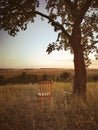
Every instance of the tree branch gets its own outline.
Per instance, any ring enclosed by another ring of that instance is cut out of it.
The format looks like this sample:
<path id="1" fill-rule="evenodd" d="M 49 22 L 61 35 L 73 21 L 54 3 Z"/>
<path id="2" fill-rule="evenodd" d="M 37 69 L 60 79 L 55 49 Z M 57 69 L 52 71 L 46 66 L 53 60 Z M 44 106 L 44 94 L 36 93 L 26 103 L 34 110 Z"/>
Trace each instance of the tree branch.
<path id="1" fill-rule="evenodd" d="M 74 5 L 76 9 L 77 7 L 77 1 L 79 0 L 75 0 Z"/>
<path id="2" fill-rule="evenodd" d="M 65 4 L 67 4 L 69 7 L 70 8 L 72 9 L 73 7 L 73 2 L 72 4 L 71 0 L 64 0 Z"/>
<path id="3" fill-rule="evenodd" d="M 73 2 L 70 0 L 64 0 L 65 6 L 69 6 L 67 8 L 69 9 L 72 17 L 72 19 L 76 19 L 77 17 L 77 12 L 76 14 L 77 10 L 77 0 L 76 0 Z"/>
<path id="4" fill-rule="evenodd" d="M 61 31 L 62 29 L 62 31 L 70 41 L 70 35 L 69 34 L 62 25 L 55 21 L 50 17 L 45 14 L 42 13 L 38 11 L 35 11 L 36 14 L 41 16 L 49 20 L 50 23 L 51 21 L 52 25 L 52 26 L 56 27 L 55 26 L 59 28 Z"/>
<path id="5" fill-rule="evenodd" d="M 72 15 L 73 15 L 74 8 L 74 4 L 70 1 L 72 0 L 64 0 L 65 5 L 68 6 L 70 10 Z"/>
<path id="6" fill-rule="evenodd" d="M 83 49 L 92 49 L 94 45 L 95 46 L 98 42 L 98 40 L 96 41 L 91 41 L 94 42 L 90 45 L 89 45 Z"/>
<path id="7" fill-rule="evenodd" d="M 91 2 L 94 0 L 86 0 L 86 1 L 83 7 L 81 8 L 80 13 L 78 16 L 78 18 L 77 18 L 75 23 L 77 27 L 82 21 L 84 16 L 88 9 L 91 4 Z"/>

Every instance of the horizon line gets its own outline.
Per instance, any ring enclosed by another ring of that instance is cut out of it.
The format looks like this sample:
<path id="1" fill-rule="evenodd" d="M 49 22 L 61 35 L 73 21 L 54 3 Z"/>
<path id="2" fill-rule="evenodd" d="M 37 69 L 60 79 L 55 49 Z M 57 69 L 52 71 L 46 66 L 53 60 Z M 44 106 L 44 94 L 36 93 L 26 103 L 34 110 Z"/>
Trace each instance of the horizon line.
<path id="1" fill-rule="evenodd" d="M 74 70 L 74 68 L 67 68 L 55 67 L 56 68 L 52 67 L 47 67 L 35 68 L 31 67 L 33 68 L 0 68 L 0 70 L 9 70 L 7 69 L 12 70 L 16 70 L 14 69 L 19 70 L 17 69 L 25 70 L 29 70 L 32 69 L 30 70 L 39 69 L 37 70 L 42 69 L 69 69 Z M 98 69 L 98 68 L 87 68 L 87 70 L 90 69 L 96 69 L 94 70 Z"/>

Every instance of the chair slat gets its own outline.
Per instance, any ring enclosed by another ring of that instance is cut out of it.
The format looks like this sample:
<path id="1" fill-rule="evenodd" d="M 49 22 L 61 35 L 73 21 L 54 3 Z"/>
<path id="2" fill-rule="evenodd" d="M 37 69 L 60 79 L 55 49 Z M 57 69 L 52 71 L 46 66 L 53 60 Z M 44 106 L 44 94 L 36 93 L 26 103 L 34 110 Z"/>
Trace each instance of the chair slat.
<path id="1" fill-rule="evenodd" d="M 42 109 L 43 111 L 43 107 L 44 107 L 46 103 L 45 104 L 47 98 L 51 106 L 52 91 L 52 82 L 50 81 L 46 81 L 48 82 L 41 82 L 37 83 L 39 84 L 39 92 L 37 93 L 38 99 L 38 103 L 39 101 Z"/>

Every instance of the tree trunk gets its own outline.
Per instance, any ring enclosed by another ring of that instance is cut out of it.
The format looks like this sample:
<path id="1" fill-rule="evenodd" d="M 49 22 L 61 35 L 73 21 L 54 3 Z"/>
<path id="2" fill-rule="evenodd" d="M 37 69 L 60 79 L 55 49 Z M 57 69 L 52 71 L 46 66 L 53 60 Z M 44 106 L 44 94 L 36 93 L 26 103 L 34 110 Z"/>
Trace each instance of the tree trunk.
<path id="1" fill-rule="evenodd" d="M 83 50 L 81 44 L 81 30 L 79 26 L 76 30 L 76 28 L 73 28 L 72 36 L 71 40 L 71 44 L 74 54 L 74 68 L 75 72 L 74 81 L 73 90 L 73 94 L 85 97 L 86 95 L 86 68 L 84 59 Z"/>
<path id="2" fill-rule="evenodd" d="M 78 49 L 77 52 L 74 52 L 74 61 L 75 75 L 74 80 L 73 93 L 76 94 L 82 95 L 85 96 L 86 94 L 86 72 L 85 65 L 84 61 L 83 54 L 81 51 L 81 49 Z"/>

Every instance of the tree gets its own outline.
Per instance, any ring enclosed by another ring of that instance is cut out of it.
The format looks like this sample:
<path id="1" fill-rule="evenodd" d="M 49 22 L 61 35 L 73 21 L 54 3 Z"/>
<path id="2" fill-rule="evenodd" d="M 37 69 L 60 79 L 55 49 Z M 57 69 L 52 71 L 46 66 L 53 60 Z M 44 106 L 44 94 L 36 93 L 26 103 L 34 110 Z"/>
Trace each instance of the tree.
<path id="1" fill-rule="evenodd" d="M 70 73 L 68 72 L 64 72 L 60 74 L 60 80 L 63 81 L 67 81 L 68 78 L 70 78 Z"/>
<path id="2" fill-rule="evenodd" d="M 7 30 L 10 35 L 14 36 L 21 30 L 19 29 L 25 30 L 29 21 L 34 22 L 34 18 L 38 16 L 37 15 L 41 16 L 41 19 L 47 19 L 49 24 L 53 26 L 55 31 L 58 32 L 58 36 L 56 42 L 50 43 L 49 44 L 46 51 L 47 51 L 49 55 L 53 50 L 57 50 L 64 49 L 65 51 L 68 50 L 74 55 L 74 65 L 75 73 L 74 82 L 73 93 L 76 94 L 85 96 L 86 94 L 86 66 L 88 66 L 91 62 L 89 55 L 89 54 L 94 52 L 96 59 L 98 59 L 98 45 L 97 47 L 98 39 L 98 1 L 96 0 L 47 0 L 43 1 L 37 0 L 8 0 L 1 0 L 0 3 L 0 29 L 4 29 L 6 32 Z M 47 14 L 40 11 L 40 2 L 46 2 L 46 5 L 45 10 L 47 10 Z"/>

